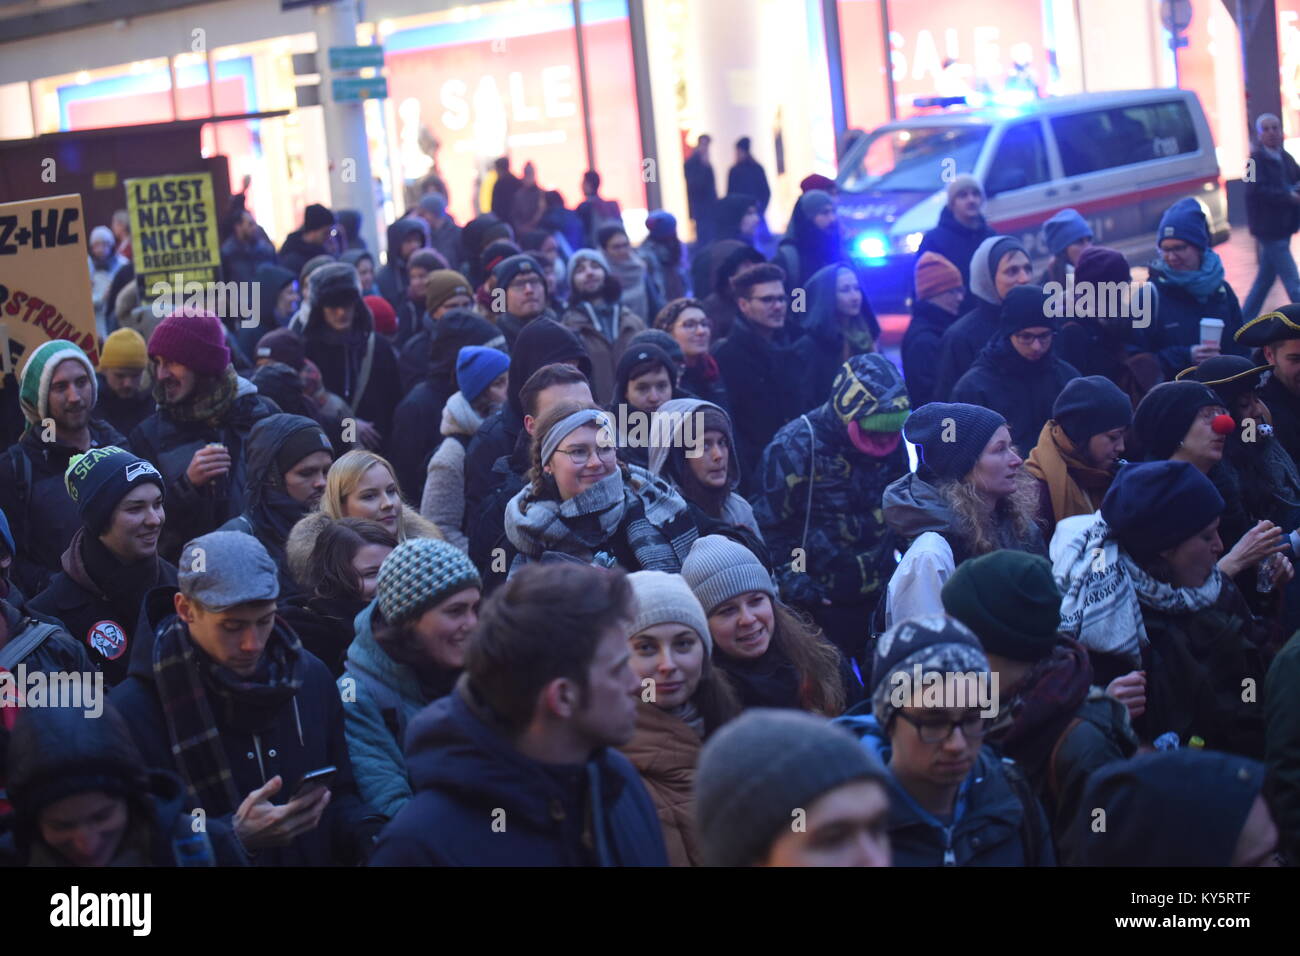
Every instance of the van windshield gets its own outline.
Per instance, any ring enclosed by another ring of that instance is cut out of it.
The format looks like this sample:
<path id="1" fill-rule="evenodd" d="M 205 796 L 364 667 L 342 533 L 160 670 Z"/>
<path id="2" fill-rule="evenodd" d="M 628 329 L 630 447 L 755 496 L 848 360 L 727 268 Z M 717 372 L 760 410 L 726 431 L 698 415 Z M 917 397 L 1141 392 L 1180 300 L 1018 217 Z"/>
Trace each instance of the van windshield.
<path id="1" fill-rule="evenodd" d="M 877 191 L 902 192 L 910 191 L 933 192 L 958 174 L 971 172 L 990 130 L 988 126 L 961 125 L 949 127 L 920 126 L 909 129 L 879 130 L 870 137 L 861 161 L 851 169 L 840 185 L 847 192 Z"/>

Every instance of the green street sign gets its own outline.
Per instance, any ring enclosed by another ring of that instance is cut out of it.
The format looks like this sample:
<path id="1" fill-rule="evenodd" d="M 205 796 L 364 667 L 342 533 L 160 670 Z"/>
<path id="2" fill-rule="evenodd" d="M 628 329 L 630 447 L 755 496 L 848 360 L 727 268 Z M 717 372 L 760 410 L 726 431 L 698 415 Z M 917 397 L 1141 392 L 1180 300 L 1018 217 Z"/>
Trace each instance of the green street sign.
<path id="1" fill-rule="evenodd" d="M 333 98 L 336 102 L 357 101 L 369 99 L 383 99 L 388 97 L 387 81 L 384 77 L 378 77 L 366 79 L 362 78 L 347 77 L 332 79 L 332 88 Z"/>
<path id="2" fill-rule="evenodd" d="M 328 49 L 329 66 L 333 70 L 358 70 L 366 68 L 381 68 L 384 64 L 384 51 L 382 46 L 376 45 L 367 46 L 333 47 Z"/>

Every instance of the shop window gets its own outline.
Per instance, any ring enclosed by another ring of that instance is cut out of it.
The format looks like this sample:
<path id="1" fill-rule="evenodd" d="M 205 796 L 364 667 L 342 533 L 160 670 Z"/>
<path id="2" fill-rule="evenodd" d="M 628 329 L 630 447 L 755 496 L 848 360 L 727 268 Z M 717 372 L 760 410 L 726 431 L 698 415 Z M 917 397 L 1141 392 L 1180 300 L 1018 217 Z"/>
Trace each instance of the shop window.
<path id="1" fill-rule="evenodd" d="M 1198 148 L 1197 134 L 1188 108 L 1182 100 L 1112 109 L 1096 110 L 1052 118 L 1051 125 L 1058 144 L 1065 176 L 1074 176 L 1180 154 L 1195 152 Z"/>
<path id="2" fill-rule="evenodd" d="M 1036 119 L 1009 127 L 1000 142 L 987 178 L 986 189 L 989 196 L 1045 182 L 1049 179 L 1049 172 L 1044 139 L 1040 121 Z"/>

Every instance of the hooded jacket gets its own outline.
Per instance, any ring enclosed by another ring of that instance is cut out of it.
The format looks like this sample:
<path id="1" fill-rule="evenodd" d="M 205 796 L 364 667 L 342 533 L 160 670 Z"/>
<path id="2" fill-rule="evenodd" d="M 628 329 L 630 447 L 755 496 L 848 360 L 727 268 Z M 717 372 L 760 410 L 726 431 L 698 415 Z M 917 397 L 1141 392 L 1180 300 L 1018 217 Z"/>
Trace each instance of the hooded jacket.
<path id="1" fill-rule="evenodd" d="M 844 361 L 852 356 L 875 350 L 875 344 L 880 336 L 880 327 L 867 296 L 868 284 L 851 264 L 842 262 L 827 265 L 812 276 L 805 287 L 807 294 L 806 310 L 800 318 L 803 331 L 795 346 L 805 390 L 802 402 L 806 408 L 813 408 L 825 401 L 835 377 Z M 840 269 L 848 269 L 858 275 L 862 298 L 860 313 L 849 324 L 838 314 L 836 289 Z"/>
<path id="2" fill-rule="evenodd" d="M 491 722 L 481 704 L 472 703 L 468 682 L 464 679 L 454 692 L 425 709 L 411 724 L 407 734 L 407 764 L 414 795 L 381 835 L 370 863 L 376 866 L 663 866 L 668 862 L 656 809 L 632 764 L 614 749 L 597 748 L 584 766 L 546 765 L 522 755 Z M 491 822 L 502 817 L 506 826 L 494 833 Z"/>
<path id="3" fill-rule="evenodd" d="M 48 708 L 26 712 L 15 724 L 6 765 L 8 786 L 13 799 L 12 842 L 21 866 L 69 866 L 65 859 L 43 841 L 37 817 L 50 804 L 39 797 L 40 790 L 55 781 L 85 774 L 89 782 L 96 776 L 111 777 L 127 790 L 124 795 L 130 809 L 130 823 L 110 866 L 243 866 L 249 863 L 227 819 L 210 818 L 205 829 L 196 833 L 184 799 L 184 788 L 178 776 L 148 768 L 121 715 L 106 700 L 103 714 L 90 720 L 82 709 L 65 707 Z M 65 797 L 95 789 L 92 784 L 83 790 L 64 791 Z"/>
<path id="4" fill-rule="evenodd" d="M 696 253 L 691 265 L 692 281 L 697 297 L 701 297 L 704 310 L 711 323 L 713 343 L 719 342 L 728 336 L 739 315 L 738 307 L 730 292 L 730 281 L 745 264 L 765 262 L 762 253 L 748 244 L 735 240 L 721 240 Z"/>
<path id="5" fill-rule="evenodd" d="M 1015 252 L 1028 253 L 1018 239 L 1004 236 L 991 236 L 982 241 L 969 262 L 969 290 L 976 300 L 975 305 L 952 324 L 943 335 L 932 401 L 949 401 L 953 388 L 961 377 L 971 366 L 981 351 L 999 330 L 1002 300 L 997 291 L 994 277 L 1003 258 Z M 992 258 L 996 249 L 997 259 Z"/>
<path id="6" fill-rule="evenodd" d="M 989 746 L 983 746 L 957 796 L 953 820 L 947 825 L 922 808 L 906 791 L 891 771 L 887 774 L 890 793 L 889 834 L 894 867 L 983 866 L 1056 866 L 1047 818 L 1015 761 L 1002 759 Z M 887 768 L 891 750 L 888 737 L 868 711 L 869 702 L 838 721 L 860 737 L 862 745 Z"/>
<path id="7" fill-rule="evenodd" d="M 255 365 L 257 360 L 256 347 L 262 336 L 285 326 L 291 316 L 285 316 L 283 322 L 275 313 L 276 302 L 284 287 L 297 280 L 297 274 L 273 263 L 263 263 L 257 267 L 254 279 L 258 284 L 259 296 L 259 322 L 251 328 L 240 326 L 235 334 L 237 344 L 241 352 Z"/>
<path id="8" fill-rule="evenodd" d="M 360 419 L 372 422 L 380 434 L 386 450 L 403 439 L 393 433 L 393 415 L 402 395 L 396 355 L 388 341 L 374 331 L 373 320 L 368 307 L 358 298 L 356 302 L 352 330 L 341 334 L 329 328 L 325 322 L 323 306 L 313 302 L 303 335 L 306 355 L 320 370 L 324 387 L 348 404 Z M 358 394 L 365 352 L 373 346 L 371 368 L 362 393 Z"/>
<path id="9" fill-rule="evenodd" d="M 418 502 L 425 479 L 425 468 L 431 454 L 441 442 L 437 424 L 441 422 L 445 402 L 457 391 L 456 366 L 460 350 L 465 346 L 505 345 L 500 333 L 490 322 L 468 309 L 458 309 L 448 313 L 438 320 L 437 334 L 431 340 L 431 348 L 425 364 L 427 371 L 424 377 L 412 386 L 396 408 L 393 421 L 394 432 L 402 438 L 391 449 L 391 458 L 404 498 Z"/>
<path id="10" fill-rule="evenodd" d="M 289 801 L 296 781 L 309 772 L 331 765 L 338 769 L 330 785 L 331 799 L 317 827 L 299 836 L 285 846 L 260 850 L 254 861 L 257 866 L 306 866 L 355 865 L 364 861 L 378 822 L 374 812 L 359 797 L 347 748 L 340 695 L 325 665 L 308 651 L 302 651 L 302 685 L 288 704 L 281 706 L 265 729 L 254 735 L 225 726 L 218 707 L 215 727 L 233 777 L 234 790 L 242 797 L 279 775 L 284 785 L 271 801 L 279 806 Z M 132 655 L 130 676 L 110 696 L 125 720 L 147 766 L 179 773 L 152 665 L 152 647 L 141 641 Z M 152 640 L 168 627 L 182 626 L 168 601 L 157 600 L 146 598 L 145 619 Z M 209 815 L 209 825 L 215 818 L 229 822 L 234 814 Z M 272 639 L 287 626 L 277 619 Z"/>
<path id="11" fill-rule="evenodd" d="M 407 300 L 408 277 L 406 260 L 400 257 L 400 252 L 403 241 L 412 234 L 418 234 L 421 239 L 421 248 L 429 247 L 432 242 L 431 231 L 426 221 L 418 215 L 410 215 L 398 220 L 389 226 L 386 230 L 388 255 L 386 264 L 379 269 L 376 275 L 376 283 L 382 296 L 398 311 Z"/>
<path id="12" fill-rule="evenodd" d="M 1008 336 L 1003 335 L 986 345 L 971 367 L 957 382 L 950 394 L 950 401 L 982 406 L 996 411 L 1006 419 L 1013 443 L 1023 456 L 1036 445 L 1043 426 L 1052 416 L 1053 404 L 1068 381 L 1079 376 L 1079 372 L 1050 351 L 1037 361 L 1028 361 L 1016 351 Z"/>
<path id="13" fill-rule="evenodd" d="M 764 452 L 760 472 L 760 490 L 754 499 L 754 512 L 776 561 L 776 575 L 783 599 L 806 610 L 819 609 L 825 599 L 835 604 L 859 607 L 875 604 L 893 572 L 895 541 L 884 522 L 879 503 L 887 486 L 908 473 L 907 449 L 901 438 L 896 448 L 883 458 L 874 458 L 856 449 L 831 397 L 813 411 L 782 426 Z M 861 415 L 893 411 L 908 397 L 898 374 L 887 375 L 862 355 L 850 360 L 856 373 L 876 398 L 875 404 L 862 409 Z"/>
<path id="14" fill-rule="evenodd" d="M 309 242 L 303 236 L 303 229 L 298 229 L 287 236 L 278 253 L 278 261 L 281 266 L 291 271 L 296 275 L 300 274 L 304 265 L 313 258 L 324 255 L 333 257 L 334 251 L 320 243 Z"/>
<path id="15" fill-rule="evenodd" d="M 503 536 L 505 507 L 510 497 L 499 494 L 509 472 L 495 470 L 496 462 L 513 454 L 523 429 L 524 410 L 519 395 L 525 382 L 535 372 L 547 364 L 576 359 L 580 370 L 591 379 L 591 362 L 580 340 L 560 323 L 539 318 L 531 324 L 512 349 L 506 406 L 486 420 L 468 446 L 465 459 L 466 533 L 470 541 L 470 558 L 480 569 L 489 566 L 492 549 Z"/>
<path id="16" fill-rule="evenodd" d="M 981 244 L 995 233 L 981 214 L 977 226 L 969 227 L 962 224 L 952 212 L 950 207 L 946 206 L 941 210 L 937 226 L 925 233 L 916 255 L 918 259 L 927 251 L 933 251 L 941 255 L 958 268 L 967 291 L 959 309 L 963 313 L 971 310 L 976 305 L 971 282 L 973 256 Z"/>
<path id="17" fill-rule="evenodd" d="M 591 383 L 594 399 L 597 404 L 606 405 L 615 398 L 615 370 L 631 339 L 646 328 L 646 322 L 638 315 L 616 302 L 612 305 L 618 326 L 618 334 L 612 342 L 598 327 L 595 316 L 599 303 L 574 302 L 561 315 L 560 322 L 578 336 L 590 357 L 592 368 Z"/>
<path id="18" fill-rule="evenodd" d="M 941 352 L 941 343 L 944 333 L 957 321 L 957 316 L 926 300 L 914 300 L 911 320 L 902 340 L 900 355 L 906 385 L 913 407 L 917 408 L 936 400 L 937 365 Z"/>
<path id="19" fill-rule="evenodd" d="M 695 834 L 694 811 L 695 772 L 703 742 L 693 728 L 679 717 L 650 703 L 638 701 L 635 733 L 630 741 L 619 748 L 636 769 L 653 802 L 661 824 L 669 863 L 673 866 L 702 866 L 703 862 Z"/>
<path id="20" fill-rule="evenodd" d="M 61 567 L 62 554 L 81 525 L 77 505 L 67 492 L 64 476 L 72 457 L 81 451 L 60 441 L 47 443 L 41 440 L 43 428 L 28 427 L 17 444 L 0 453 L 0 508 L 8 518 L 12 536 L 18 547 L 8 575 L 25 594 L 34 595 L 41 591 Z M 132 445 L 110 424 L 92 418 L 88 424 L 92 447 L 117 446 L 139 454 L 138 446 Z M 30 465 L 30 484 L 20 496 L 19 487 L 23 463 L 14 456 L 24 457 Z M 16 394 L 18 388 L 6 389 Z"/>

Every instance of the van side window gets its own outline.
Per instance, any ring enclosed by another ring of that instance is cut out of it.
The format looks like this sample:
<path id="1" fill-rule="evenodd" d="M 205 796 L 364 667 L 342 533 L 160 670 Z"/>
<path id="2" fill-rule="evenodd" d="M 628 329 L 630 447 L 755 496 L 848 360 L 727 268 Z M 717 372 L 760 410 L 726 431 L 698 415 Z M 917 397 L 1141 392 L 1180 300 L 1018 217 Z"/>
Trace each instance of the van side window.
<path id="1" fill-rule="evenodd" d="M 1181 100 L 1083 112 L 1054 117 L 1050 122 L 1057 141 L 1065 175 L 1074 176 L 1197 151 L 1198 147 L 1196 132 L 1186 103 Z"/>
<path id="2" fill-rule="evenodd" d="M 1045 182 L 1050 178 L 1044 138 L 1039 120 L 1035 119 L 1011 126 L 1006 130 L 998 147 L 987 178 L 986 189 L 990 196 L 999 193 Z"/>

